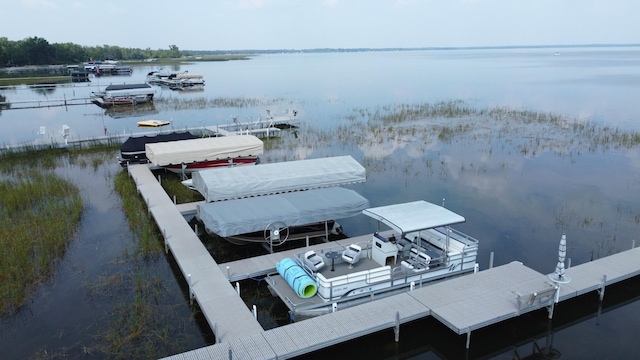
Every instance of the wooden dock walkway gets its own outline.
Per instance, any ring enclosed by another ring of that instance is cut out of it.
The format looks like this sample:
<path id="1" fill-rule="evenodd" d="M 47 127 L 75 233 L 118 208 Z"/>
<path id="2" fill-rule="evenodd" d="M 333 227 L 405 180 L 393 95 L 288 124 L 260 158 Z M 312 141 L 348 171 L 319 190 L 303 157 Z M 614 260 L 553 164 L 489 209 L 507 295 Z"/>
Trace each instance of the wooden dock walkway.
<path id="1" fill-rule="evenodd" d="M 146 165 L 130 165 L 127 170 L 136 183 L 139 192 L 156 222 L 164 237 L 166 248 L 171 251 L 185 278 L 190 285 L 190 290 L 200 307 L 216 337 L 217 341 L 225 341 L 229 339 L 236 339 L 244 336 L 263 333 L 263 329 L 241 299 L 224 274 L 218 270 L 218 266 L 202 243 L 185 220 L 164 190 Z"/>
<path id="2" fill-rule="evenodd" d="M 548 276 L 533 270 L 518 262 L 507 264 L 468 275 L 427 285 L 420 288 L 335 312 L 265 331 L 261 334 L 247 336 L 165 358 L 170 360 L 193 359 L 218 359 L 227 358 L 242 359 L 284 359 L 297 356 L 386 329 L 399 329 L 400 325 L 431 315 L 458 334 L 467 334 L 467 348 L 472 331 L 518 316 L 524 313 L 553 306 L 555 291 Z M 602 288 L 602 276 L 607 275 L 607 284 L 621 281 L 640 274 L 640 248 L 636 248 L 574 267 L 566 270 L 577 283 L 564 284 L 560 287 L 561 301 Z M 265 255 L 265 259 L 285 255 L 285 252 Z M 609 263 L 618 264 L 617 269 L 607 267 Z M 232 263 L 239 265 L 245 259 Z"/>
<path id="3" fill-rule="evenodd" d="M 458 334 L 466 334 L 468 348 L 472 331 L 542 308 L 547 308 L 551 317 L 557 288 L 547 275 L 528 268 L 520 262 L 514 262 L 475 273 L 423 286 L 407 292 L 387 297 L 266 331 L 262 328 L 230 283 L 275 271 L 276 262 L 304 249 L 295 249 L 222 264 L 216 263 L 147 167 L 143 165 L 129 166 L 129 171 L 164 237 L 167 248 L 171 250 L 195 298 L 216 336 L 216 344 L 167 357 L 172 360 L 189 359 L 281 359 L 294 357 L 387 329 L 396 329 L 396 339 L 401 325 L 431 315 Z M 640 248 L 634 248 L 601 259 L 571 267 L 565 271 L 572 281 L 559 287 L 558 297 L 561 301 L 595 291 L 603 298 L 605 286 L 640 275 Z M 337 241 L 336 245 L 346 246 L 354 241 L 365 240 L 368 236 Z M 327 247 L 323 244 L 309 247 Z"/>

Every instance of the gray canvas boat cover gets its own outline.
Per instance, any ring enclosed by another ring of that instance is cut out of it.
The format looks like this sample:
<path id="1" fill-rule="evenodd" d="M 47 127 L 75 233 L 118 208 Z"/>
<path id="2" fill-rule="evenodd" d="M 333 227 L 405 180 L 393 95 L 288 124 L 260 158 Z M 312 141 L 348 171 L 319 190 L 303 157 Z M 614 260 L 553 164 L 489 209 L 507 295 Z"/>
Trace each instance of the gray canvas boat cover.
<path id="1" fill-rule="evenodd" d="M 163 166 L 175 164 L 198 162 L 249 156 L 257 156 L 262 154 L 264 150 L 263 141 L 252 135 L 235 135 L 237 136 L 213 137 L 168 142 L 152 143 L 145 144 L 146 153 L 147 157 L 152 165 L 157 166 Z"/>
<path id="2" fill-rule="evenodd" d="M 425 201 L 416 201 L 379 207 L 362 210 L 364 214 L 385 224 L 396 231 L 401 234 L 428 229 L 465 222 L 466 221 L 464 217 L 445 208 Z"/>
<path id="3" fill-rule="evenodd" d="M 209 202 L 282 193 L 292 191 L 305 190 L 363 182 L 366 180 L 366 169 L 350 156 L 331 157 L 264 164 L 253 166 L 241 166 L 230 168 L 207 169 L 193 173 L 192 178 L 194 188 L 204 196 L 205 201 Z"/>
<path id="4" fill-rule="evenodd" d="M 326 188 L 264 196 L 199 204 L 197 210 L 197 218 L 203 222 L 208 231 L 215 233 L 223 237 L 231 236 L 265 230 L 270 223 L 277 222 L 282 222 L 288 227 L 299 226 L 332 220 L 341 219 L 357 215 L 369 206 L 369 201 L 355 191 L 339 187 Z"/>

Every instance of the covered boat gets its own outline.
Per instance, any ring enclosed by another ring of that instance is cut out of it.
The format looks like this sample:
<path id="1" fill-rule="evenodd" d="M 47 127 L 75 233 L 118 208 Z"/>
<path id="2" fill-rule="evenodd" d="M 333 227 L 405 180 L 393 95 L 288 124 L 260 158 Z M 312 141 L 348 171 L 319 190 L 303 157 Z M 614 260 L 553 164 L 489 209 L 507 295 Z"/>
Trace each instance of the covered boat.
<path id="1" fill-rule="evenodd" d="M 214 169 L 200 171 L 192 174 L 192 186 L 203 195 L 207 202 L 226 200 L 304 190 L 366 182 L 366 169 L 350 156 L 331 157 L 264 164 L 255 167 L 228 169 L 221 171 Z"/>
<path id="2" fill-rule="evenodd" d="M 92 92 L 92 102 L 101 107 L 106 108 L 115 105 L 132 105 L 150 102 L 152 101 L 155 93 L 154 89 L 149 85 L 145 83 L 138 84 L 112 84 L 106 87 L 104 92 Z"/>
<path id="3" fill-rule="evenodd" d="M 355 191 L 339 187 L 332 187 L 285 193 L 280 194 L 198 204 L 196 216 L 198 220 L 202 221 L 207 232 L 217 235 L 237 244 L 243 244 L 253 242 L 266 242 L 272 245 L 278 245 L 288 240 L 304 239 L 308 236 L 313 237 L 323 236 L 328 237 L 333 229 L 334 220 L 356 216 L 369 206 L 369 201 Z M 308 233 L 313 230 L 313 234 Z"/>
<path id="4" fill-rule="evenodd" d="M 202 138 L 187 140 L 146 144 L 145 148 L 147 157 L 153 166 L 160 166 L 177 173 L 190 173 L 194 171 L 214 167 L 226 167 L 244 164 L 255 164 L 264 150 L 263 141 L 252 135 L 238 135 L 234 136 Z"/>
<path id="5" fill-rule="evenodd" d="M 126 167 L 129 164 L 144 164 L 149 162 L 149 161 L 146 155 L 146 144 L 153 143 L 176 141 L 183 140 L 196 139 L 196 136 L 188 132 L 172 132 L 170 133 L 153 135 L 151 136 L 133 136 L 128 138 L 120 147 L 120 153 L 119 162 L 122 167 Z"/>

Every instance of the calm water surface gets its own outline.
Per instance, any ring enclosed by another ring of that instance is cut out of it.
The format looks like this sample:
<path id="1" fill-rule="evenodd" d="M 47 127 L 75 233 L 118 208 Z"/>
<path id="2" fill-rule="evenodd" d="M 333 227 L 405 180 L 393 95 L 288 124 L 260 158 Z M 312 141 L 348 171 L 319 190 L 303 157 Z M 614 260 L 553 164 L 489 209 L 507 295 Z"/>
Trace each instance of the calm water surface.
<path id="1" fill-rule="evenodd" d="M 568 234 L 568 254 L 574 265 L 629 248 L 637 237 L 640 220 L 640 153 L 637 147 L 591 146 L 589 136 L 573 134 L 566 129 L 538 125 L 510 125 L 482 117 L 462 119 L 437 119 L 415 125 L 416 131 L 402 131 L 406 125 L 387 126 L 381 135 L 368 130 L 384 127 L 367 117 L 350 117 L 363 109 L 374 112 L 390 105 L 459 100 L 475 108 L 503 107 L 566 116 L 570 120 L 588 121 L 629 131 L 640 131 L 638 98 L 640 81 L 640 48 L 584 49 L 561 49 L 558 57 L 549 49 L 524 49 L 267 55 L 244 61 L 198 63 L 171 69 L 203 74 L 207 84 L 203 92 L 180 92 L 158 89 L 156 97 L 186 100 L 221 98 L 263 99 L 270 104 L 256 107 L 173 110 L 156 106 L 140 116 L 108 113 L 94 105 L 0 111 L 0 144 L 60 139 L 58 132 L 63 124 L 71 127 L 71 139 L 104 135 L 105 126 L 111 134 L 136 132 L 135 122 L 145 118 L 171 120 L 174 127 L 226 124 L 233 117 L 255 120 L 268 109 L 277 114 L 295 108 L 305 121 L 296 136 L 284 135 L 283 150 L 268 151 L 263 157 L 265 162 L 350 154 L 367 168 L 367 183 L 351 186 L 377 206 L 419 199 L 442 204 L 466 217 L 467 222 L 457 228 L 481 240 L 480 268 L 488 268 L 490 251 L 495 253 L 495 266 L 517 260 L 542 273 L 552 273 L 557 261 L 557 248 L 561 234 Z M 46 351 L 70 353 L 75 359 L 88 356 L 83 351 L 110 321 L 108 315 L 120 300 L 116 295 L 97 294 L 92 284 L 115 271 L 132 238 L 111 185 L 111 175 L 119 170 L 114 163 L 97 168 L 69 166 L 60 171 L 80 185 L 87 208 L 78 232 L 55 278 L 41 286 L 25 310 L 1 323 L 0 353 L 19 354 L 14 358 L 28 358 Z M 633 358 L 640 350 L 636 334 L 640 328 L 639 287 L 637 280 L 606 292 L 604 312 L 596 318 L 598 304 L 596 294 L 557 307 L 551 333 L 547 333 L 546 313 L 542 311 L 472 335 L 472 351 L 464 354 L 464 339 L 430 319 L 402 327 L 400 345 L 394 345 L 392 331 L 365 338 L 355 344 L 358 349 L 369 348 L 371 358 L 512 358 L 515 346 L 521 356 L 531 352 L 533 338 L 542 346 L 548 334 L 553 334 L 553 346 L 566 358 Z M 146 267 L 160 274 L 166 291 L 162 302 L 175 306 L 175 316 L 162 320 L 185 329 L 183 337 L 176 341 L 182 350 L 200 347 L 211 341 L 209 330 L 190 317 L 190 309 L 181 289 L 183 279 L 174 273 L 171 257 L 157 259 Z M 142 82 L 153 66 L 139 66 L 131 77 L 105 77 L 72 87 L 56 87 L 45 91 L 20 87 L 0 91 L 10 101 L 84 97 L 109 83 Z M 349 235 L 369 234 L 374 226 L 366 219 L 357 217 L 340 221 Z M 446 141 L 439 139 L 437 125 L 473 124 Z M 260 319 L 266 328 L 285 322 L 272 311 Z M 259 293 L 252 301 L 277 312 L 278 306 Z M 345 353 L 348 346 L 315 354 L 324 357 Z M 46 135 L 38 135 L 40 126 L 46 126 Z"/>

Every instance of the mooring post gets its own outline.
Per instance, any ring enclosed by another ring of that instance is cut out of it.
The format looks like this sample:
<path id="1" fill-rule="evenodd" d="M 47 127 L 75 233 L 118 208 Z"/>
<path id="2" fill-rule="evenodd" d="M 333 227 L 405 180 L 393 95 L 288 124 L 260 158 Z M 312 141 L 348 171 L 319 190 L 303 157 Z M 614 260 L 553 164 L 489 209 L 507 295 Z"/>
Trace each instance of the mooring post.
<path id="1" fill-rule="evenodd" d="M 632 246 L 631 247 L 632 249 L 635 248 L 635 240 L 632 240 Z"/>
<path id="2" fill-rule="evenodd" d="M 492 269 L 493 267 L 494 257 L 494 253 L 493 250 L 490 254 L 489 268 Z"/>
<path id="3" fill-rule="evenodd" d="M 162 176 L 158 175 L 158 181 L 160 184 L 161 186 L 161 177 Z"/>
<path id="4" fill-rule="evenodd" d="M 229 348 L 229 360 L 232 360 L 233 359 L 232 350 L 233 349 Z"/>
<path id="5" fill-rule="evenodd" d="M 607 275 L 603 275 L 600 289 L 598 290 L 599 296 L 599 300 L 602 301 L 604 296 L 606 284 Z"/>
<path id="6" fill-rule="evenodd" d="M 230 267 L 228 266 L 226 266 L 227 274 L 228 279 L 230 279 Z"/>
<path id="7" fill-rule="evenodd" d="M 193 305 L 193 292 L 192 283 L 191 274 L 187 274 L 188 285 L 189 289 L 189 295 L 190 305 Z"/>
<path id="8" fill-rule="evenodd" d="M 222 339 L 218 336 L 218 323 L 214 323 L 213 330 L 212 328 L 215 337 L 216 343 L 222 343 Z"/>
<path id="9" fill-rule="evenodd" d="M 168 245 L 166 233 L 166 229 L 163 228 L 162 231 L 164 243 L 165 251 L 165 253 L 168 253 Z"/>
<path id="10" fill-rule="evenodd" d="M 395 341 L 396 343 L 399 342 L 400 323 L 400 319 L 399 312 L 396 312 L 395 324 L 394 327 Z"/>
<path id="11" fill-rule="evenodd" d="M 470 340 L 471 332 L 469 329 L 467 332 L 466 349 L 469 349 L 470 345 Z"/>
<path id="12" fill-rule="evenodd" d="M 177 203 L 176 195 L 173 195 L 173 202 L 175 206 Z"/>
<path id="13" fill-rule="evenodd" d="M 255 319 L 257 320 L 257 306 L 254 304 L 252 308 L 252 311 Z"/>
<path id="14" fill-rule="evenodd" d="M 309 247 L 309 235 L 306 235 L 306 247 Z"/>
<path id="15" fill-rule="evenodd" d="M 236 291 L 239 296 L 240 294 L 240 286 L 239 282 L 236 282 Z"/>

